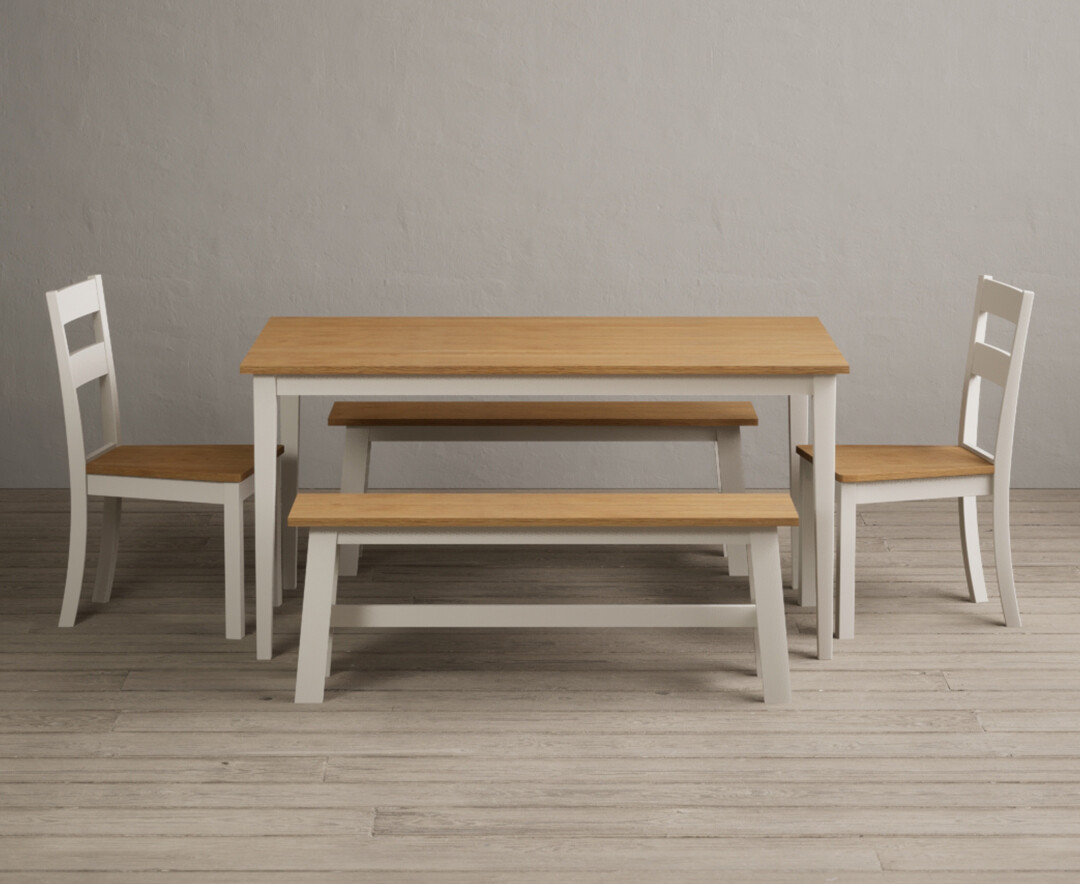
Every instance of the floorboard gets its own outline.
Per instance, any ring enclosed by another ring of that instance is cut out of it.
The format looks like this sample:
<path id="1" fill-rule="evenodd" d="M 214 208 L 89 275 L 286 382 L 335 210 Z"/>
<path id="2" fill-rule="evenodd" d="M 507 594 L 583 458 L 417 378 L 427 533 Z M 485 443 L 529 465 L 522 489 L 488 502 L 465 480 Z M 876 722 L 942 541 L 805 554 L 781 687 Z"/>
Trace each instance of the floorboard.
<path id="1" fill-rule="evenodd" d="M 816 660 L 814 611 L 787 604 L 794 704 L 786 710 L 762 707 L 749 633 L 699 630 L 359 630 L 338 635 L 325 704 L 299 708 L 292 703 L 301 594 L 289 593 L 277 617 L 276 658 L 256 663 L 249 507 L 247 638 L 224 639 L 221 512 L 159 502 L 125 502 L 114 600 L 105 606 L 89 601 L 101 507 L 92 504 L 87 576 L 76 627 L 57 628 L 67 546 L 67 494 L 57 490 L 2 490 L 0 502 L 0 883 L 210 884 L 307 882 L 601 884 L 631 881 L 878 884 L 1067 884 L 1080 876 L 1080 491 L 1015 491 L 1012 530 L 1023 628 L 1006 630 L 997 599 L 988 508 L 979 506 L 989 603 L 968 602 L 953 501 L 876 505 L 859 509 L 856 639 L 837 643 L 833 661 Z M 728 577 L 717 548 L 367 549 L 358 576 L 342 580 L 342 601 L 743 601 L 746 581 Z"/>

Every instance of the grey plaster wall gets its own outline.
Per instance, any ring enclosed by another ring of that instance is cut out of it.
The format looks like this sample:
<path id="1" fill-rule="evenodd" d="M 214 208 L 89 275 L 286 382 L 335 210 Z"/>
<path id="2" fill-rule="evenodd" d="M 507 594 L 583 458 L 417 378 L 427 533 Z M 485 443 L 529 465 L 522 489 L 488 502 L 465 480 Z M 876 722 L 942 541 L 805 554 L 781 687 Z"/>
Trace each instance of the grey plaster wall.
<path id="1" fill-rule="evenodd" d="M 1021 400 L 1015 485 L 1080 486 L 1080 410 L 1077 406 L 1080 270 L 1080 5 L 1070 0 L 941 0 L 762 2 L 665 0 L 296 2 L 0 0 L 0 486 L 66 484 L 62 415 L 43 292 L 97 272 L 105 275 L 127 441 L 243 441 L 251 438 L 250 384 L 236 368 L 267 316 L 280 314 L 817 314 L 853 365 L 840 387 L 839 434 L 846 441 L 952 442 L 975 279 L 982 272 L 1035 289 L 1038 295 Z M 708 449 L 649 446 L 406 447 L 378 453 L 373 480 L 384 485 L 706 485 L 711 478 Z M 302 483 L 325 486 L 336 480 L 341 439 L 325 427 L 326 402 L 305 403 Z M 758 486 L 784 483 L 784 409 L 764 399 L 762 426 L 750 436 L 749 479 Z"/>

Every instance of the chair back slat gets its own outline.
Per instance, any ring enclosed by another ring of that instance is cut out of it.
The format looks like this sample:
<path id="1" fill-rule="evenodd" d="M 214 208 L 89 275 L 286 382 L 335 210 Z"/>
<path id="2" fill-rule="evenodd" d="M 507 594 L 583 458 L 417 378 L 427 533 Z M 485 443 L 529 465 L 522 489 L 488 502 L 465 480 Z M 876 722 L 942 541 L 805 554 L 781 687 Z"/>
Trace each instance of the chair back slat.
<path id="1" fill-rule="evenodd" d="M 972 345 L 973 350 L 972 359 L 971 373 L 991 381 L 1004 389 L 1007 382 L 1012 359 L 1010 353 L 988 344 L 976 341 Z"/>
<path id="2" fill-rule="evenodd" d="M 96 277 L 91 277 L 84 281 L 73 285 L 53 294 L 57 294 L 58 319 L 64 325 L 90 314 L 98 312 L 101 308 L 100 292 Z"/>
<path id="3" fill-rule="evenodd" d="M 962 397 L 959 444 L 995 461 L 995 486 L 999 483 L 1007 490 L 1009 482 L 1020 378 L 1034 296 L 1033 292 L 1015 288 L 983 275 L 978 282 L 975 308 Z M 981 386 L 983 377 L 1003 389 L 993 454 L 978 446 L 978 432 Z M 986 343 L 987 317 L 991 314 L 1013 323 L 1014 329 L 1009 351 Z"/>
<path id="4" fill-rule="evenodd" d="M 85 482 L 86 453 L 78 388 L 94 380 L 99 384 L 102 434 L 105 444 L 96 454 L 120 443 L 118 397 L 107 317 L 100 275 L 63 289 L 46 293 L 60 379 L 68 447 L 69 472 L 72 486 Z M 93 314 L 94 343 L 75 352 L 70 352 L 65 326 L 75 320 Z"/>
<path id="5" fill-rule="evenodd" d="M 108 374 L 110 370 L 108 355 L 103 342 L 97 342 L 70 355 L 70 370 L 73 383 L 76 389 L 91 381 L 102 377 Z"/>
<path id="6" fill-rule="evenodd" d="M 1023 305 L 1025 292 L 1021 290 L 996 281 L 989 277 L 983 277 L 979 284 L 976 302 L 976 308 L 979 313 L 989 313 L 1006 320 L 1014 325 L 1018 323 Z"/>

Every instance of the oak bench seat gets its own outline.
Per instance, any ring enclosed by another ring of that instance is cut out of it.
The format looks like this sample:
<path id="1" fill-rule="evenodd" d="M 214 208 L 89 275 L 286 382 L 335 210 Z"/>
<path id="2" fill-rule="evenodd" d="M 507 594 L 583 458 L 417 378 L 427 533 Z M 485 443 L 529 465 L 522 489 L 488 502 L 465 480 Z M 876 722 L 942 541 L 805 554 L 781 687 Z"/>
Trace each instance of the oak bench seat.
<path id="1" fill-rule="evenodd" d="M 788 494 L 638 492 L 500 493 L 306 493 L 298 495 L 289 516 L 289 526 L 310 529 L 295 700 L 299 703 L 321 703 L 329 670 L 332 633 L 334 627 L 644 627 L 754 628 L 765 702 L 790 703 L 790 683 L 777 528 L 799 524 L 795 508 Z M 701 545 L 727 542 L 750 549 L 750 604 L 590 605 L 336 604 L 339 546 L 352 544 L 465 545 L 530 544 L 558 545 L 609 544 Z"/>
<path id="2" fill-rule="evenodd" d="M 683 426 L 706 427 L 759 425 L 754 405 L 748 401 L 556 401 L 440 401 L 408 401 L 334 402 L 328 420 L 330 426 L 447 426 L 480 425 L 520 426 Z"/>

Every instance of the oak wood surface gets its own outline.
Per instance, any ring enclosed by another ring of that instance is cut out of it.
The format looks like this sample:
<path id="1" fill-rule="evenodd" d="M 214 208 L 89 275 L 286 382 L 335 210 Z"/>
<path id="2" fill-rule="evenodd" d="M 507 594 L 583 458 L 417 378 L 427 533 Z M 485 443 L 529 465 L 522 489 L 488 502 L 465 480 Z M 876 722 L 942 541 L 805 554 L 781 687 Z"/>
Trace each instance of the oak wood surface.
<path id="1" fill-rule="evenodd" d="M 230 483 L 241 482 L 254 473 L 254 454 L 252 445 L 213 444 L 209 445 L 119 445 L 87 462 L 87 474 Z M 282 453 L 283 447 L 278 445 L 278 454 Z"/>
<path id="2" fill-rule="evenodd" d="M 0 884 L 212 884 L 373 881 L 443 884 L 622 884 L 627 881 L 882 884 L 1072 884 L 1080 873 L 1080 562 L 1080 491 L 1013 491 L 1013 536 L 1038 544 L 1017 574 L 1025 627 L 1007 631 L 995 605 L 968 602 L 953 501 L 865 506 L 860 509 L 859 634 L 827 662 L 815 659 L 814 611 L 787 605 L 794 703 L 790 709 L 766 709 L 752 668 L 752 635 L 733 632 L 721 642 L 708 630 L 339 630 L 326 704 L 299 711 L 292 703 L 296 661 L 294 642 L 268 664 L 253 661 L 253 635 L 234 643 L 220 638 L 221 514 L 188 505 L 135 501 L 126 505 L 116 589 L 107 609 L 85 598 L 77 627 L 55 627 L 66 556 L 67 492 L 0 490 L 0 573 Z M 339 584 L 341 601 L 584 601 L 746 601 L 747 581 L 729 577 L 716 548 L 368 548 L 360 574 Z M 298 633 L 302 593 L 286 593 L 279 620 L 282 638 Z M 91 570 L 102 507 L 91 503 Z M 984 551 L 989 552 L 988 506 L 982 505 Z"/>
<path id="3" fill-rule="evenodd" d="M 342 401 L 332 405 L 328 420 L 329 426 L 430 425 L 442 426 L 495 425 L 524 426 L 534 425 L 555 426 L 595 425 L 600 426 L 685 426 L 706 427 L 758 425 L 758 418 L 752 403 L 747 401 L 689 402 L 579 402 L 427 401 L 352 402 Z"/>
<path id="4" fill-rule="evenodd" d="M 960 446 L 904 445 L 836 445 L 836 480 L 842 483 L 850 483 L 994 474 L 994 464 L 979 455 Z M 813 461 L 813 445 L 799 445 L 797 453 L 806 460 Z"/>
<path id="5" fill-rule="evenodd" d="M 554 317 L 532 318 L 494 317 L 271 317 L 241 363 L 241 373 L 283 375 L 829 375 L 849 372 L 848 364 L 817 317 Z"/>
<path id="6" fill-rule="evenodd" d="M 407 493 L 299 493 L 289 514 L 289 525 L 300 527 L 405 527 L 548 528 L 633 527 L 656 528 L 689 527 L 770 527 L 798 525 L 798 517 L 789 494 L 635 493 L 432 493 L 413 492 Z"/>

